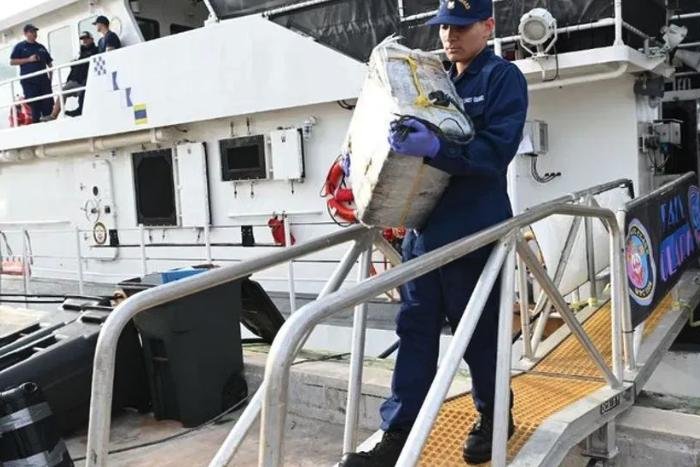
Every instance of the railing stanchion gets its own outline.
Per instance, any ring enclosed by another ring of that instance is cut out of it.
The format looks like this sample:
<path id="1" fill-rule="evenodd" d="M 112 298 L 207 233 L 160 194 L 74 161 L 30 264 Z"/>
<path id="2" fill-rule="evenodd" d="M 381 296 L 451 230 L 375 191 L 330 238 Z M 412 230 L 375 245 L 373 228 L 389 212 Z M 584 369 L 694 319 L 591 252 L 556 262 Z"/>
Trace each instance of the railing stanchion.
<path id="1" fill-rule="evenodd" d="M 203 226 L 204 231 L 205 251 L 205 255 L 207 264 L 212 264 L 212 256 L 211 237 L 210 226 L 208 223 Z"/>
<path id="2" fill-rule="evenodd" d="M 367 301 L 355 306 L 350 362 L 350 366 L 344 435 L 343 444 L 343 452 L 353 452 L 357 445 L 357 434 L 361 393 L 367 318 Z M 371 264 L 372 250 L 372 243 L 368 242 L 367 250 L 360 257 L 358 276 L 358 283 L 368 278 Z"/>
<path id="3" fill-rule="evenodd" d="M 643 331 L 639 331 L 638 340 L 635 336 L 635 330 L 632 325 L 631 308 L 629 292 L 629 284 L 625 273 L 621 280 L 619 293 L 621 294 L 622 317 L 623 327 L 623 346 L 625 358 L 625 367 L 629 370 L 636 370 L 636 359 Z M 626 260 L 624 260 L 624 255 L 626 228 L 626 213 L 625 209 L 619 209 L 616 214 L 617 221 L 622 239 L 623 268 L 626 268 Z"/>
<path id="4" fill-rule="evenodd" d="M 297 309 L 296 304 L 295 279 L 294 278 L 294 263 L 291 259 L 288 264 L 288 281 L 289 291 L 290 309 L 290 313 L 294 313 Z M 283 224 L 285 236 L 285 247 L 289 249 L 292 245 L 291 238 L 290 221 L 288 215 L 285 213 L 283 213 Z"/>
<path id="5" fill-rule="evenodd" d="M 30 278 L 31 270 L 30 265 L 29 238 L 29 234 L 26 228 L 21 229 L 22 237 L 22 258 L 23 275 L 23 288 L 26 299 L 26 294 L 30 293 Z M 25 302 L 26 307 L 26 301 Z"/>
<path id="6" fill-rule="evenodd" d="M 435 377 L 399 458 L 396 467 L 407 467 L 415 465 L 423 449 L 451 383 L 467 348 L 482 312 L 499 274 L 507 253 L 512 244 L 512 235 L 508 235 L 494 247 L 468 303 L 447 350 L 439 366 Z"/>
<path id="7" fill-rule="evenodd" d="M 60 116 L 64 116 L 65 114 L 66 95 L 63 91 L 62 70 L 62 68 L 58 68 L 56 71 L 57 73 L 59 93 L 57 97 L 59 101 L 60 105 Z"/>
<path id="8" fill-rule="evenodd" d="M 76 224 L 75 228 L 76 250 L 77 269 L 77 273 L 78 285 L 79 294 L 84 295 L 84 283 L 82 261 L 81 244 L 80 233 L 80 229 Z"/>
<path id="9" fill-rule="evenodd" d="M 230 463 L 237 450 L 260 413 L 262 405 L 262 399 L 266 385 L 266 381 L 263 381 L 236 424 L 226 438 L 209 465 L 211 467 L 225 467 Z M 317 299 L 318 300 L 334 292 L 338 289 L 349 273 L 358 256 L 364 248 L 365 242 L 359 239 L 348 250 L 322 290 Z M 311 332 L 309 332 L 298 347 L 297 352 L 302 349 Z"/>
<path id="10" fill-rule="evenodd" d="M 616 389 L 620 387 L 621 383 L 607 365 L 606 361 L 600 352 L 594 345 L 560 293 L 544 269 L 539 263 L 527 244 L 520 239 L 517 244 L 517 251 L 545 292 L 549 297 L 561 317 L 587 353 L 596 364 L 610 386 Z"/>
<path id="11" fill-rule="evenodd" d="M 510 245 L 501 272 L 500 297 L 500 305 L 498 327 L 497 363 L 495 385 L 494 430 L 492 442 L 492 466 L 497 467 L 502 467 L 506 465 L 506 461 L 510 407 L 510 378 L 512 351 L 512 333 L 514 300 L 515 252 L 514 245 Z"/>
<path id="12" fill-rule="evenodd" d="M 518 284 L 520 321 L 521 329 L 521 337 L 523 345 L 523 355 L 530 360 L 534 358 L 533 350 L 531 344 L 531 330 L 530 323 L 529 300 L 529 292 L 527 270 L 525 263 L 518 257 L 517 260 Z"/>
<path id="13" fill-rule="evenodd" d="M 573 250 L 580 228 L 582 218 L 577 216 L 573 220 L 568 232 L 553 279 L 554 283 L 558 288 L 561 283 Z M 548 322 L 551 311 L 551 302 L 543 292 L 540 292 L 535 306 L 534 315 L 541 313 L 537 321 L 531 344 L 533 356 L 537 349 L 542 339 L 547 322 Z"/>
<path id="14" fill-rule="evenodd" d="M 596 275 L 595 254 L 595 247 L 592 224 L 593 219 L 586 217 L 584 221 L 586 253 L 587 261 L 587 268 L 589 284 L 589 298 L 588 302 L 590 306 L 597 306 L 598 302 L 598 295 Z M 592 201 L 592 195 L 585 198 L 586 205 L 590 205 Z"/>
<path id="15" fill-rule="evenodd" d="M 15 83 L 13 80 L 10 84 L 11 99 L 11 103 L 12 103 L 10 112 L 11 114 L 11 121 L 12 126 L 19 126 L 18 116 L 17 111 L 17 106 L 15 103 L 16 96 L 15 91 Z"/>
<path id="16" fill-rule="evenodd" d="M 147 266 L 147 261 L 145 239 L 145 229 L 143 224 L 139 224 L 139 243 L 141 263 L 141 268 L 143 276 L 147 275 L 148 271 Z"/>

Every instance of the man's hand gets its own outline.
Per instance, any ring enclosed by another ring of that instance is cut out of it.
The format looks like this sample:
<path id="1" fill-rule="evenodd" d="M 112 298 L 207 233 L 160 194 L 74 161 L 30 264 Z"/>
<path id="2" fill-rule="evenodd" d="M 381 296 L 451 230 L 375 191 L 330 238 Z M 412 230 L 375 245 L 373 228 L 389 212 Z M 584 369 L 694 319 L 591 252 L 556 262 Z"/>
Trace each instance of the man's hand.
<path id="1" fill-rule="evenodd" d="M 29 63 L 37 62 L 40 61 L 40 57 L 36 54 L 32 54 L 28 59 Z"/>
<path id="2" fill-rule="evenodd" d="M 440 149 L 441 144 L 439 138 L 425 125 L 421 122 L 411 117 L 400 122 L 392 122 L 390 134 L 388 140 L 392 150 L 398 154 L 419 157 L 427 157 L 432 159 L 436 156 Z"/>

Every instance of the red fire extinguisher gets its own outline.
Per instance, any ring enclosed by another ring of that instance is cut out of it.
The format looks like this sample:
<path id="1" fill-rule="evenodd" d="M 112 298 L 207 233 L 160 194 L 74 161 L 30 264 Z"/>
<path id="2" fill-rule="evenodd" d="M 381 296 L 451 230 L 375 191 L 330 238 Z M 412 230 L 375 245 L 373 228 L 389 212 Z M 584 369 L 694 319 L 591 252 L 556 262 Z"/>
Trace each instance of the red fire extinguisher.
<path id="1" fill-rule="evenodd" d="M 268 226 L 270 227 L 273 238 L 276 245 L 281 246 L 286 246 L 286 235 L 284 222 L 276 215 L 268 220 Z M 290 233 L 290 237 L 291 245 L 294 245 L 296 242 L 294 235 Z"/>

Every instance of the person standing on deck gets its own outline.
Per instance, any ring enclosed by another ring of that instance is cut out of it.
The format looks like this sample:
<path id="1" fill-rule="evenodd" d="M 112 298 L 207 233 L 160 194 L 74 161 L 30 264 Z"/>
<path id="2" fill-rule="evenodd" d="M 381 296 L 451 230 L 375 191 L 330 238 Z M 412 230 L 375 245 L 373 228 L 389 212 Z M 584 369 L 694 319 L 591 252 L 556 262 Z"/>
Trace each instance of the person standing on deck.
<path id="1" fill-rule="evenodd" d="M 38 28 L 31 24 L 26 24 L 23 29 L 25 40 L 15 45 L 10 56 L 10 65 L 20 66 L 20 76 L 32 74 L 51 67 L 53 60 L 47 49 L 37 41 Z M 53 105 L 51 79 L 51 73 L 48 72 L 20 80 L 25 99 L 30 99 L 41 96 L 47 96 L 46 98 L 34 101 L 28 103 L 32 113 L 32 120 L 34 124 L 44 119 L 49 119 L 52 112 Z"/>
<path id="2" fill-rule="evenodd" d="M 404 123 L 412 130 L 407 134 L 392 128 L 388 139 L 393 151 L 406 157 L 422 157 L 427 164 L 451 174 L 450 183 L 422 229 L 408 234 L 402 246 L 404 262 L 512 217 L 507 190 L 507 167 L 515 155 L 521 139 L 528 103 L 526 79 L 515 65 L 495 55 L 486 45 L 495 28 L 491 0 L 442 0 L 437 15 L 427 23 L 440 26 L 439 34 L 447 57 L 452 64 L 449 73 L 475 127 L 475 138 L 465 146 L 442 139 L 416 119 Z M 490 245 L 405 284 L 401 289 L 402 305 L 397 318 L 397 331 L 400 341 L 392 382 L 392 394 L 381 407 L 383 438 L 370 452 L 346 453 L 340 463 L 342 467 L 385 467 L 395 465 L 436 373 L 441 329 L 446 319 L 455 331 L 494 245 Z M 472 396 L 480 417 L 467 435 L 463 448 L 463 459 L 469 463 L 482 463 L 491 459 L 500 285 L 498 280 L 488 299 L 465 355 L 472 381 Z M 509 439 L 515 430 L 511 414 L 508 432 Z"/>
<path id="3" fill-rule="evenodd" d="M 70 91 L 74 89 L 85 87 L 89 71 L 90 62 L 84 62 L 72 66 L 62 91 Z M 87 31 L 83 31 L 79 36 L 80 44 L 80 52 L 77 60 L 82 60 L 98 53 L 98 49 L 91 34 Z M 84 103 L 85 91 L 83 90 L 76 93 L 66 94 L 63 95 L 64 100 L 74 96 L 78 98 L 78 107 L 74 110 L 64 112 L 66 115 L 73 117 L 81 115 Z M 51 117 L 53 119 L 57 118 L 61 109 L 61 100 L 59 97 L 55 102 Z"/>
<path id="4" fill-rule="evenodd" d="M 121 48 L 121 42 L 117 34 L 110 30 L 109 25 L 110 24 L 109 19 L 105 16 L 98 16 L 93 23 L 97 30 L 102 36 L 98 42 L 99 53 L 103 53 L 109 51 Z"/>

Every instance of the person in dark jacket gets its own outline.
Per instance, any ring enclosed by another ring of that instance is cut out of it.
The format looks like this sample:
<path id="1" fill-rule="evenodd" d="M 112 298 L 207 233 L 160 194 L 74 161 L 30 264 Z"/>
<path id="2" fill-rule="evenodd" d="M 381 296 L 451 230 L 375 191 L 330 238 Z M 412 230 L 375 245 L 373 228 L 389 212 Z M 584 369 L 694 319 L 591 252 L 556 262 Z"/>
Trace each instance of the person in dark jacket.
<path id="1" fill-rule="evenodd" d="M 449 184 L 421 231 L 411 231 L 402 244 L 404 262 L 513 217 L 507 190 L 507 167 L 515 155 L 521 139 L 528 106 L 526 79 L 515 65 L 495 55 L 486 45 L 494 30 L 491 0 L 442 0 L 437 16 L 428 23 L 440 26 L 440 36 L 445 53 L 452 64 L 449 74 L 475 127 L 475 137 L 467 146 L 443 139 L 420 121 L 413 119 L 406 122 L 410 132 L 394 127 L 390 131 L 389 142 L 394 152 L 406 157 L 422 157 L 426 163 L 451 175 Z M 453 330 L 457 327 L 493 247 L 489 245 L 407 283 L 401 288 L 402 304 L 397 320 L 397 333 L 400 339 L 392 383 L 392 394 L 381 406 L 383 438 L 371 451 L 345 454 L 340 467 L 387 467 L 396 463 L 436 373 L 441 330 L 446 319 Z M 498 280 L 488 299 L 472 336 L 465 356 L 472 382 L 472 397 L 480 417 L 468 434 L 463 446 L 463 458 L 467 463 L 478 464 L 491 459 L 500 285 Z M 514 423 L 511 415 L 508 430 L 508 438 L 514 433 Z"/>
<path id="2" fill-rule="evenodd" d="M 90 64 L 89 60 L 72 66 L 62 91 L 71 91 L 71 90 L 85 87 L 87 80 Z M 79 37 L 81 44 L 78 60 L 85 59 L 99 52 L 92 36 L 89 32 L 85 31 Z M 78 116 L 82 114 L 83 102 L 84 102 L 85 90 L 81 90 L 76 93 L 68 93 L 63 95 L 64 100 L 70 97 L 78 97 L 78 107 L 74 110 L 66 111 L 65 114 L 72 117 Z M 51 116 L 53 120 L 59 115 L 61 108 L 61 100 L 59 97 L 55 102 Z"/>
<path id="3" fill-rule="evenodd" d="M 52 66 L 53 60 L 47 49 L 37 41 L 38 28 L 31 24 L 26 24 L 23 29 L 25 40 L 17 44 L 11 52 L 10 61 L 11 65 L 20 67 L 20 76 L 34 74 Z M 22 79 L 21 84 L 25 99 L 29 99 L 42 96 L 48 97 L 34 101 L 28 103 L 32 113 L 32 122 L 36 123 L 50 116 L 53 105 L 51 79 L 51 73 L 48 72 Z"/>

